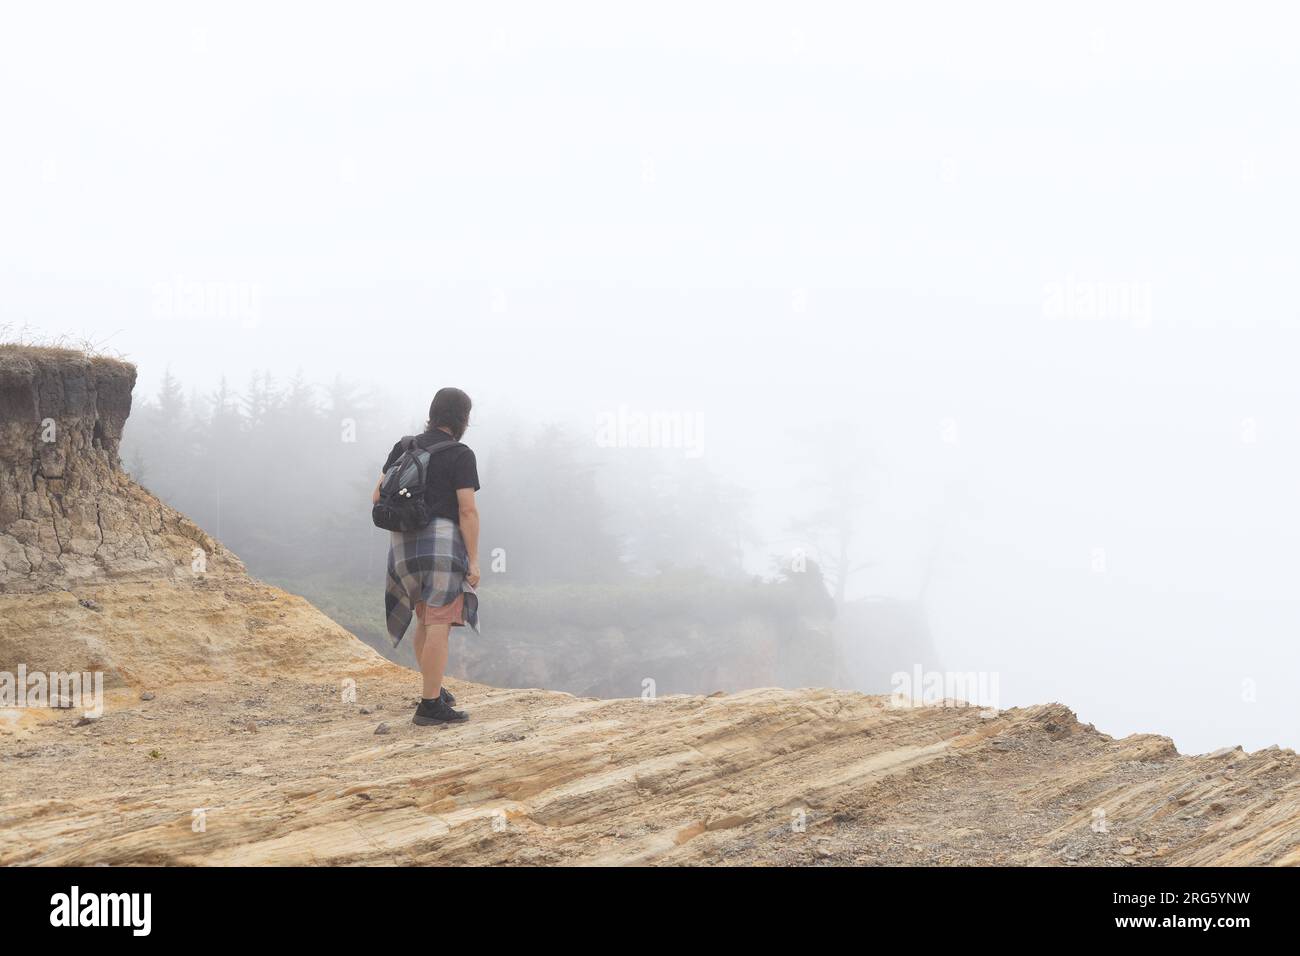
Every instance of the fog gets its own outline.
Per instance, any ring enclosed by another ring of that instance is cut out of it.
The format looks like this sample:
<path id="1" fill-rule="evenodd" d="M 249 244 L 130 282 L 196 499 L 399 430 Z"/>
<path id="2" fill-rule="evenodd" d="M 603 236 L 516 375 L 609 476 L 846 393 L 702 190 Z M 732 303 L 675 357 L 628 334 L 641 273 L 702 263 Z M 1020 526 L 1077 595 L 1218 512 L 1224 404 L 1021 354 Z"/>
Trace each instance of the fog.
<path id="1" fill-rule="evenodd" d="M 705 474 L 744 517 L 736 567 L 703 571 L 763 577 L 807 554 L 846 603 L 917 601 L 934 650 L 891 656 L 886 673 L 918 665 L 997 675 L 999 707 L 1060 700 L 1107 734 L 1167 733 L 1184 752 L 1300 744 L 1300 713 L 1289 685 L 1299 666 L 1300 384 L 1297 380 L 1300 136 L 1291 117 L 1300 71 L 1291 33 L 1234 8 L 1231 22 L 1186 4 L 914 5 L 892 11 L 814 4 L 499 6 L 222 4 L 182 9 L 167 4 L 6 7 L 0 27 L 0 321 L 31 333 L 89 342 L 138 363 L 137 408 L 148 407 L 169 373 L 200 397 L 226 383 L 243 395 L 254 372 L 326 386 L 340 376 L 377 404 L 358 424 L 357 457 L 319 473 L 338 489 L 376 473 L 394 439 L 419 427 L 435 388 L 456 384 L 476 401 L 468 443 L 480 451 L 486 555 L 493 512 L 525 492 L 493 476 L 510 440 L 556 424 L 596 474 L 614 517 L 648 507 L 654 469 L 682 466 L 670 494 L 689 502 Z M 839 613 L 834 636 L 859 665 L 874 644 Z M 846 664 L 836 680 L 882 694 L 891 690 Z M 483 584 L 484 647 L 492 648 L 492 576 Z M 578 527 L 592 519 L 576 495 L 557 517 Z M 240 461 L 254 472 L 276 468 L 274 446 Z M 586 574 L 556 567 L 547 582 L 582 587 Z M 675 425 L 661 449 L 641 422 Z M 183 508 L 185 488 L 154 488 Z"/>

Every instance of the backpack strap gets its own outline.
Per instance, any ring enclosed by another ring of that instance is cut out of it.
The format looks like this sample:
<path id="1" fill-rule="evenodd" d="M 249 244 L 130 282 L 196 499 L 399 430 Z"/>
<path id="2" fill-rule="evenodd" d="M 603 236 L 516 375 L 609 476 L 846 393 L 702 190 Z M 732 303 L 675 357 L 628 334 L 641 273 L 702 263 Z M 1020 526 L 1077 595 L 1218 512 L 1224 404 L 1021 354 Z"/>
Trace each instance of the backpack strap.
<path id="1" fill-rule="evenodd" d="M 464 447 L 458 440 L 453 440 L 442 442 L 432 446 L 428 446 L 427 449 L 431 455 L 455 447 Z"/>
<path id="2" fill-rule="evenodd" d="M 463 447 L 459 441 L 451 437 L 432 445 L 425 445 L 419 444 L 416 436 L 407 436 L 402 442 L 410 442 L 405 450 L 411 451 L 417 448 L 428 452 L 432 455 L 452 447 Z"/>
<path id="3" fill-rule="evenodd" d="M 422 485 L 426 479 L 426 468 L 433 455 L 452 447 L 464 447 L 457 439 L 449 439 L 430 446 L 420 444 L 417 436 L 408 435 L 401 438 L 399 443 L 404 453 L 413 453 L 418 449 L 426 452 L 430 457 L 422 462 L 418 457 L 415 461 L 418 472 L 418 479 Z"/>

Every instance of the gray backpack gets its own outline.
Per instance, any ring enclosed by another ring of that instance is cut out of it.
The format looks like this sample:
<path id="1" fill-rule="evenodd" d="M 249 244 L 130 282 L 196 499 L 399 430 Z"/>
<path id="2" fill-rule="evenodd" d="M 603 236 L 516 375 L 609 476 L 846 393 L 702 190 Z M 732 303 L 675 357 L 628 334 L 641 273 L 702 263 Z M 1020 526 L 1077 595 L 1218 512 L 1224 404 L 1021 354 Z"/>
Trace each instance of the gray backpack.
<path id="1" fill-rule="evenodd" d="M 372 507 L 372 520 L 377 527 L 391 531 L 411 531 L 421 529 L 429 525 L 433 518 L 426 496 L 428 466 L 433 456 L 453 447 L 463 447 L 457 440 L 449 439 L 428 447 L 420 445 L 412 435 L 402 438 L 403 451 L 391 467 L 386 471 L 380 484 L 379 500 Z"/>

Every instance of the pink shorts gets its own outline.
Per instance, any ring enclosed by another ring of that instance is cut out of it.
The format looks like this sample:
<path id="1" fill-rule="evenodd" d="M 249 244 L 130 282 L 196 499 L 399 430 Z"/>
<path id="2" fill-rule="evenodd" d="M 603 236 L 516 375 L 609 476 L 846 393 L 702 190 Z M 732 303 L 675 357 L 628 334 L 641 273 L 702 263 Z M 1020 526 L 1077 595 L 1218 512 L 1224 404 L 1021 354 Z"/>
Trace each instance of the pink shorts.
<path id="1" fill-rule="evenodd" d="M 431 607 L 422 602 L 416 604 L 415 611 L 417 619 L 426 626 L 437 625 L 461 626 L 464 622 L 464 594 L 462 593 L 453 601 L 447 605 Z"/>

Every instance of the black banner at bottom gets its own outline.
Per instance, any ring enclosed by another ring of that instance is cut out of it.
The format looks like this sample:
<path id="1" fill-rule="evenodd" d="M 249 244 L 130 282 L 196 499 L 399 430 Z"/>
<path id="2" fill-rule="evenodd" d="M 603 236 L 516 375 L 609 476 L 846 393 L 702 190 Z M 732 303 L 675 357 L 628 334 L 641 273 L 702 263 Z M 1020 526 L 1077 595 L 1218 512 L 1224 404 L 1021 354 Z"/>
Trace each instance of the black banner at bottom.
<path id="1" fill-rule="evenodd" d="M 485 931 L 550 927 L 568 934 L 590 927 L 605 942 L 616 943 L 618 925 L 649 940 L 681 940 L 679 923 L 689 919 L 693 944 L 714 938 L 729 945 L 750 937 L 771 943 L 770 932 L 793 920 L 803 937 L 842 936 L 844 932 L 917 943 L 951 938 L 996 943 L 1103 937 L 1185 941 L 1195 935 L 1226 944 L 1297 928 L 1294 901 L 1300 881 L 1295 870 L 1083 868 L 1055 869 L 740 869 L 728 868 L 583 870 L 575 869 L 320 868 L 311 869 L 12 868 L 0 871 L 0 907 L 9 944 L 34 936 L 54 941 L 61 936 L 82 945 L 186 941 L 191 944 L 249 943 L 269 932 L 287 934 L 296 942 L 447 945 L 469 932 L 483 945 Z"/>

